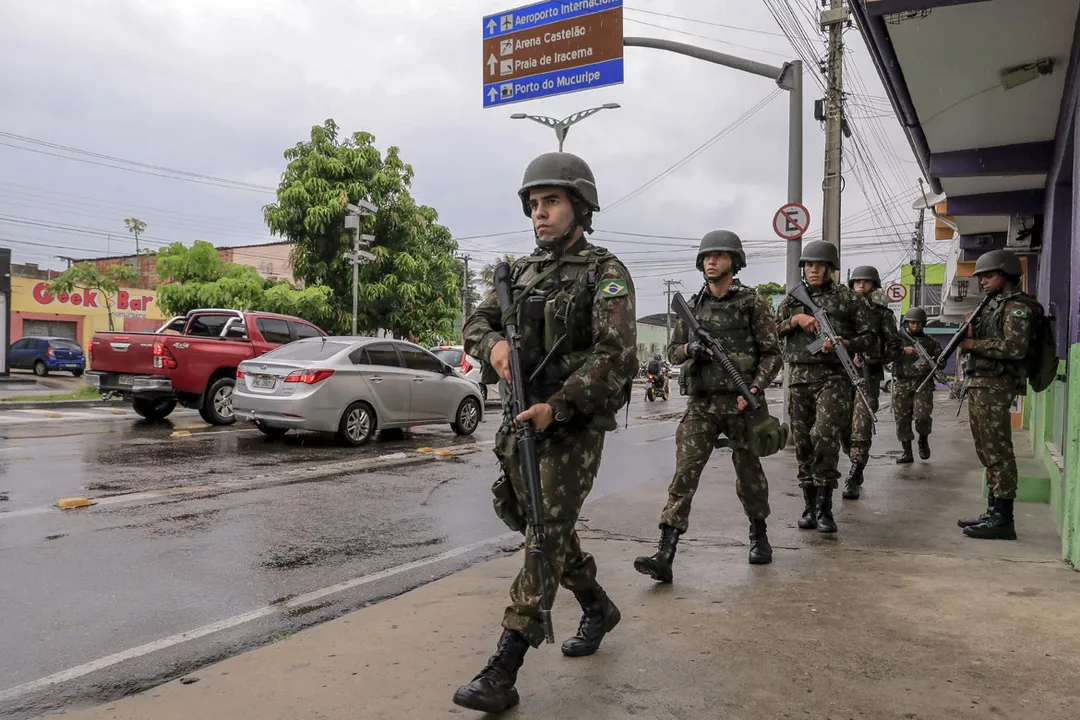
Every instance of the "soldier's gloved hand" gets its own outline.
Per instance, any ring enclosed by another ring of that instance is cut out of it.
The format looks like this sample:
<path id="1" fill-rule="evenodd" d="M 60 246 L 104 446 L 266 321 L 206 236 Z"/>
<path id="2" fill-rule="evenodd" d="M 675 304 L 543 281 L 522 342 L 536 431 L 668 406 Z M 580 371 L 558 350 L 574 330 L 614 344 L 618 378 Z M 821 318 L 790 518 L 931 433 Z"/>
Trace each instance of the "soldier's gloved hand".
<path id="1" fill-rule="evenodd" d="M 695 360 L 699 360 L 712 354 L 705 345 L 699 341 L 695 341 L 688 344 L 687 351 L 688 356 Z"/>

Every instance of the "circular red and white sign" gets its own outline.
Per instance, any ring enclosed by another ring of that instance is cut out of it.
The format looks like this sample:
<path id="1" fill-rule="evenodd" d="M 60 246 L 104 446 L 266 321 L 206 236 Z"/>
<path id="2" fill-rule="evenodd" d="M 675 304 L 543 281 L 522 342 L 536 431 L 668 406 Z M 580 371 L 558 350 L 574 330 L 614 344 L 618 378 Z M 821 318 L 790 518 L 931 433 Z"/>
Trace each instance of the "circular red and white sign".
<path id="1" fill-rule="evenodd" d="M 902 302 L 905 298 L 907 294 L 906 286 L 899 283 L 892 283 L 886 289 L 886 297 L 891 302 Z"/>
<path id="2" fill-rule="evenodd" d="M 796 240 L 802 237 L 808 229 L 810 221 L 810 213 L 806 207 L 798 203 L 788 203 L 780 208 L 773 217 L 773 231 L 781 238 L 787 240 Z"/>

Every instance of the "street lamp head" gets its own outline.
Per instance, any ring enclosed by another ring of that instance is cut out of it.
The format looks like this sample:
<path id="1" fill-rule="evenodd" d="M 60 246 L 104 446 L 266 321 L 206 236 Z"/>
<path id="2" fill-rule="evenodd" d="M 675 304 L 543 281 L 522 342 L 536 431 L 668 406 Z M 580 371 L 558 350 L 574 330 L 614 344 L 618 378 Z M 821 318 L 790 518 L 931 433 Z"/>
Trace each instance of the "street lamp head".
<path id="1" fill-rule="evenodd" d="M 515 113 L 511 115 L 511 119 L 524 119 L 528 116 L 524 113 Z"/>
<path id="2" fill-rule="evenodd" d="M 616 109 L 622 107 L 617 103 L 605 103 L 602 107 L 605 109 Z"/>

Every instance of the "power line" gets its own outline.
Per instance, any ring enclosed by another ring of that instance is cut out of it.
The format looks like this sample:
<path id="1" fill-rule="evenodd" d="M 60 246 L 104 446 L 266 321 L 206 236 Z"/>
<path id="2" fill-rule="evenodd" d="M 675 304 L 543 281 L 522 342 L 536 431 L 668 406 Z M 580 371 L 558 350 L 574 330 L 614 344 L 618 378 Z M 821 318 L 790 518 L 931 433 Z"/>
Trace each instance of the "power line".
<path id="1" fill-rule="evenodd" d="M 779 33 L 771 31 L 739 26 L 730 25 L 694 18 L 679 16 L 671 14 L 629 7 L 624 10 L 631 12 L 647 14 L 666 18 L 735 30 L 767 35 L 784 37 L 783 33 Z"/>

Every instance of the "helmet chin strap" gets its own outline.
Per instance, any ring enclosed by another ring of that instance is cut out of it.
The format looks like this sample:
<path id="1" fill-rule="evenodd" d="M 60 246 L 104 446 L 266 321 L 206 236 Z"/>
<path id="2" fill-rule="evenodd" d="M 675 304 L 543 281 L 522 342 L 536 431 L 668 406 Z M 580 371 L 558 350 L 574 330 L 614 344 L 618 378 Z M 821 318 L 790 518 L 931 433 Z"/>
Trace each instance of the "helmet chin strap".
<path id="1" fill-rule="evenodd" d="M 567 247 L 573 242 L 576 231 L 580 226 L 576 219 L 564 234 L 549 241 L 542 240 L 539 235 L 534 233 L 536 244 L 543 249 L 551 252 L 557 257 L 561 256 Z"/>

